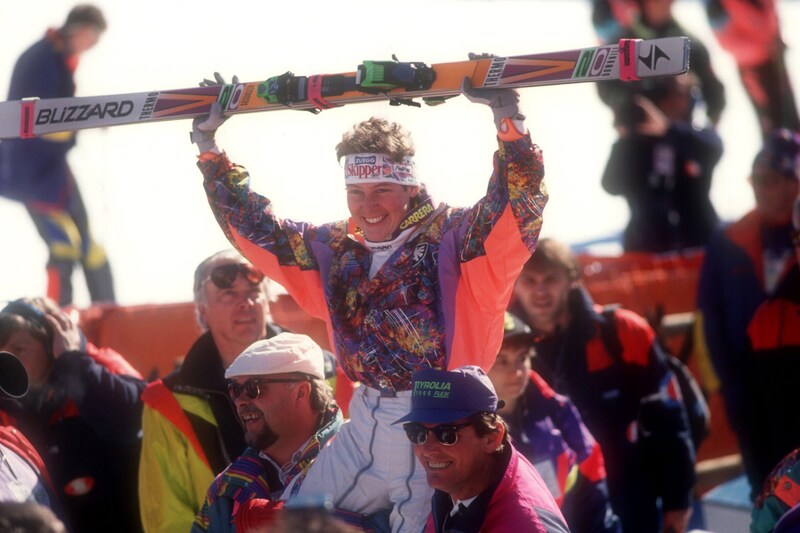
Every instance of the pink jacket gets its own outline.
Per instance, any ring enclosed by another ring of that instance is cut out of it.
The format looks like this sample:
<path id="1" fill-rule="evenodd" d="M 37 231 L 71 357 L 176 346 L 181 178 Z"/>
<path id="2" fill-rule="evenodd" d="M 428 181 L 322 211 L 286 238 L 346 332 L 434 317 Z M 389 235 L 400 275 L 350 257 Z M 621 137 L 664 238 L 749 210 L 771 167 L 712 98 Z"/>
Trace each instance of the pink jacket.
<path id="1" fill-rule="evenodd" d="M 485 489 L 469 507 L 470 524 L 474 525 L 474 529 L 465 529 L 463 533 L 517 533 L 521 532 L 534 533 L 568 533 L 569 529 L 556 503 L 538 472 L 513 446 L 508 445 L 508 450 L 504 454 L 508 462 L 504 473 L 499 482 Z M 450 497 L 437 489 L 432 499 L 432 512 L 424 529 L 424 533 L 441 533 L 444 519 L 452 507 Z"/>

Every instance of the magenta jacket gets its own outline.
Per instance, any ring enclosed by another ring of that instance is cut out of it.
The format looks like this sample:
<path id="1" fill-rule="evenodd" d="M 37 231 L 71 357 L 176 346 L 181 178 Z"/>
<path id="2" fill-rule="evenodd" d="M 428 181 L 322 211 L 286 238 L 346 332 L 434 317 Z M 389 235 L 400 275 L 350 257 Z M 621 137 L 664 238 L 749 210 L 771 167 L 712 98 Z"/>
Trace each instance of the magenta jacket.
<path id="1" fill-rule="evenodd" d="M 447 520 L 448 529 L 453 528 L 461 533 L 569 533 L 569 529 L 556 503 L 541 477 L 531 464 L 513 446 L 509 445 L 503 454 L 506 462 L 505 470 L 499 480 L 488 487 L 472 502 L 455 524 L 452 518 Z M 440 533 L 444 531 L 445 519 L 452 509 L 452 501 L 446 493 L 436 490 L 432 499 L 432 511 L 423 533 Z"/>

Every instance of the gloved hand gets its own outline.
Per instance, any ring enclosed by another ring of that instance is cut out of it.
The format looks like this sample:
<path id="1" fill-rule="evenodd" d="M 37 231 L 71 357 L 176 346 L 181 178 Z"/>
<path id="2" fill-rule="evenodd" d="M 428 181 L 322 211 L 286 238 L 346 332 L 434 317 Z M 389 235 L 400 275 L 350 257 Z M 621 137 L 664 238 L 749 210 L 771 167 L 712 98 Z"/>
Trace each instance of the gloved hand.
<path id="1" fill-rule="evenodd" d="M 229 117 L 225 116 L 219 103 L 215 102 L 212 106 L 208 115 L 197 117 L 193 120 L 191 136 L 191 142 L 196 143 L 201 154 L 213 150 L 219 151 L 215 141 L 215 135 L 216 131 Z M 215 80 L 204 79 L 199 85 L 202 87 L 207 87 L 226 84 L 225 80 L 218 72 L 214 73 Z M 231 82 L 235 84 L 239 82 L 238 77 L 234 75 Z"/>
<path id="2" fill-rule="evenodd" d="M 461 92 L 470 101 L 487 105 L 491 108 L 498 131 L 503 131 L 503 119 L 510 119 L 516 121 L 521 121 L 526 118 L 520 113 L 518 105 L 519 101 L 519 96 L 516 90 L 510 89 L 474 89 L 468 76 L 462 82 Z"/>

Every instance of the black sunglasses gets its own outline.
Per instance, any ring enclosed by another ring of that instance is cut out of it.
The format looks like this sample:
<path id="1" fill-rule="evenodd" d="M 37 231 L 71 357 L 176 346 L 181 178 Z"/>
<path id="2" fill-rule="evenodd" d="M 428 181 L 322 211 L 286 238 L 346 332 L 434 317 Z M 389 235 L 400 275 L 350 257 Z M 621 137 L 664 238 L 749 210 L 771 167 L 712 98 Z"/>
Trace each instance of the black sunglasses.
<path id="1" fill-rule="evenodd" d="M 232 401 L 237 401 L 244 391 L 250 400 L 258 398 L 261 393 L 260 384 L 281 383 L 295 383 L 305 381 L 307 381 L 302 379 L 270 379 L 252 378 L 254 379 L 249 379 L 242 384 L 229 380 L 227 384 L 228 393 Z"/>
<path id="2" fill-rule="evenodd" d="M 218 289 L 228 289 L 232 287 L 238 274 L 241 274 L 247 281 L 253 285 L 257 285 L 264 279 L 265 275 L 260 271 L 251 265 L 246 263 L 231 263 L 215 267 L 211 272 L 209 278 Z"/>
<path id="3" fill-rule="evenodd" d="M 469 421 L 461 424 L 443 424 L 428 428 L 419 423 L 411 422 L 404 424 L 403 427 L 410 442 L 417 445 L 423 445 L 427 440 L 427 436 L 429 432 L 433 433 L 437 441 L 441 444 L 447 446 L 451 446 L 457 443 L 458 439 L 458 431 L 463 428 L 470 426 L 473 422 Z"/>

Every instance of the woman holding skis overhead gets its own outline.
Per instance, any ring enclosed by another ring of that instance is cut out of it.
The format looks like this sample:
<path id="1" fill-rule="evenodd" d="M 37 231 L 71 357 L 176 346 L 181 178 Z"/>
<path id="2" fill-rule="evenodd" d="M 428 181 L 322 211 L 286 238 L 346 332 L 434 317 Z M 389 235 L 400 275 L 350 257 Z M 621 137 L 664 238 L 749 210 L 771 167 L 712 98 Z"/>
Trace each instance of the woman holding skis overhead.
<path id="1" fill-rule="evenodd" d="M 390 425 L 410 410 L 411 374 L 423 368 L 449 369 L 473 363 L 489 370 L 502 341 L 504 313 L 515 279 L 537 243 L 547 196 L 544 186 L 541 151 L 531 141 L 518 108 L 518 93 L 509 89 L 473 89 L 467 81 L 461 90 L 469 100 L 491 106 L 496 127 L 499 147 L 486 195 L 469 209 L 434 204 L 415 172 L 412 140 L 400 126 L 375 117 L 354 126 L 336 147 L 337 158 L 343 159 L 349 219 L 317 226 L 277 218 L 270 200 L 250 190 L 247 170 L 232 163 L 214 142 L 214 131 L 226 120 L 216 104 L 209 116 L 195 119 L 192 139 L 200 147 L 199 165 L 212 211 L 229 240 L 255 265 L 284 286 L 303 309 L 327 322 L 331 341 L 342 368 L 351 380 L 361 382 L 348 409 L 351 418 L 331 445 L 322 450 L 299 494 L 330 494 L 336 507 L 364 515 L 390 507 L 392 531 L 420 532 L 429 513 L 431 491 L 401 426 Z"/>

